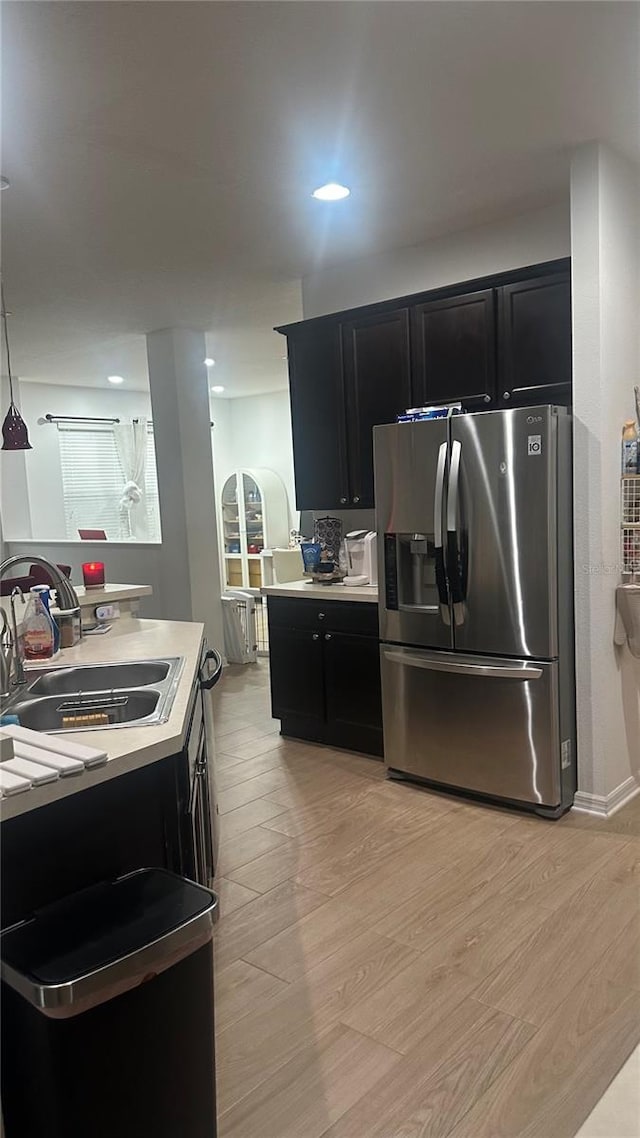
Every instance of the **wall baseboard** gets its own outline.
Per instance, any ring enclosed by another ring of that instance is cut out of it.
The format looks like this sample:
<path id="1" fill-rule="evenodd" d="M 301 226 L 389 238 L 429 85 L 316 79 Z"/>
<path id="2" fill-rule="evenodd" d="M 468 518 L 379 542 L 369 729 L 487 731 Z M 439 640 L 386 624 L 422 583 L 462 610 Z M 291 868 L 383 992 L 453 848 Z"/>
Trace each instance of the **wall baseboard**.
<path id="1" fill-rule="evenodd" d="M 603 818 L 609 818 L 624 806 L 640 792 L 640 783 L 631 775 L 606 796 L 577 791 L 574 800 L 573 809 Z"/>

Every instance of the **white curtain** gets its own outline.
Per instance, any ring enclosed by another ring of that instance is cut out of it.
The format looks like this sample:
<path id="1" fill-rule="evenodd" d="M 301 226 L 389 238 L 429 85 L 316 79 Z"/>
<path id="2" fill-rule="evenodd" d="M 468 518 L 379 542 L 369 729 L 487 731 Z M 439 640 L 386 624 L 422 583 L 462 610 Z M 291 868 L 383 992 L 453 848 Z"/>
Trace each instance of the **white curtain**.
<path id="1" fill-rule="evenodd" d="M 145 495 L 145 475 L 147 448 L 147 419 L 142 417 L 127 423 L 114 424 L 114 436 L 119 459 L 125 480 L 119 505 L 121 518 L 122 537 L 144 541 L 149 540 L 149 531 Z"/>

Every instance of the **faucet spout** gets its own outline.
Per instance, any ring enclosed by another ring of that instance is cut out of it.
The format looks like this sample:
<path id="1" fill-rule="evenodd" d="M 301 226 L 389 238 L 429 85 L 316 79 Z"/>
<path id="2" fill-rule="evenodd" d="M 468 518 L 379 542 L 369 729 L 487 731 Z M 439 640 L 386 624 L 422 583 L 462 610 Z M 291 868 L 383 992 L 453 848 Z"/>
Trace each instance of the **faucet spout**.
<path id="1" fill-rule="evenodd" d="M 11 606 L 12 626 L 13 653 L 14 675 L 13 683 L 16 687 L 27 683 L 26 678 L 24 664 L 24 658 L 22 652 L 22 643 L 18 633 L 18 625 L 16 613 L 16 599 L 19 596 L 23 606 L 26 604 L 21 588 L 17 586 L 12 590 L 10 601 Z"/>
<path id="2" fill-rule="evenodd" d="M 12 623 L 12 630 L 8 629 L 5 612 L 2 608 L 2 631 L 0 635 L 0 685 L 3 697 L 7 695 L 11 686 L 17 686 L 26 683 L 26 678 L 20 640 L 18 632 L 15 604 L 18 596 L 24 601 L 22 591 L 17 585 L 12 591 L 10 599 Z M 36 563 L 45 568 L 57 592 L 59 609 L 69 611 L 80 610 L 79 599 L 72 584 L 58 568 L 44 557 L 37 555 L 22 556 L 18 555 L 7 558 L 0 565 L 0 581 L 4 578 L 11 569 L 19 565 Z M 13 679 L 10 677 L 13 663 Z"/>
<path id="3" fill-rule="evenodd" d="M 37 563 L 46 569 L 58 594 L 59 607 L 64 610 L 79 609 L 79 599 L 72 584 L 56 566 L 45 558 L 38 555 L 15 555 L 0 563 L 0 581 L 4 578 L 11 569 L 20 565 Z"/>

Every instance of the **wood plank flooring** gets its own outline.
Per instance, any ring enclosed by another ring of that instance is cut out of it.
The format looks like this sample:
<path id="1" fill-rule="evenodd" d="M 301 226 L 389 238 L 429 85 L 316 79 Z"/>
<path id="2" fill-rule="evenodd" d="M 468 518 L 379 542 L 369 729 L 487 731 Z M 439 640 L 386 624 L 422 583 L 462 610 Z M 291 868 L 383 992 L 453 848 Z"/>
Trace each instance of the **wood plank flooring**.
<path id="1" fill-rule="evenodd" d="M 383 764 L 365 757 L 285 740 L 270 717 L 267 662 L 228 668 L 214 696 L 221 833 L 219 892 L 221 915 L 215 933 L 219 1138 L 572 1138 L 640 1039 L 640 797 L 606 823 L 574 813 L 555 823 L 464 802 L 384 779 Z"/>

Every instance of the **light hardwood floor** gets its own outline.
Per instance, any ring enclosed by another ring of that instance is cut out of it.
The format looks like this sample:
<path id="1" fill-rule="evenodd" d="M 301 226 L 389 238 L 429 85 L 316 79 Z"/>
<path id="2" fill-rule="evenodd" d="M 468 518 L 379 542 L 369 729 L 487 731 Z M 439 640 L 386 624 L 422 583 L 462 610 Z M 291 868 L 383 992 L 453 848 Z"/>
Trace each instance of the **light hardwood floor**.
<path id="1" fill-rule="evenodd" d="M 365 757 L 281 739 L 270 715 L 267 663 L 227 669 L 215 699 L 221 839 L 219 891 L 221 915 L 215 934 L 219 1135 L 228 1138 L 572 1138 L 640 1039 L 640 797 L 605 824 L 574 813 L 555 823 L 464 802 L 385 780 L 383 764 Z"/>

